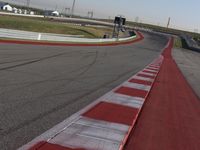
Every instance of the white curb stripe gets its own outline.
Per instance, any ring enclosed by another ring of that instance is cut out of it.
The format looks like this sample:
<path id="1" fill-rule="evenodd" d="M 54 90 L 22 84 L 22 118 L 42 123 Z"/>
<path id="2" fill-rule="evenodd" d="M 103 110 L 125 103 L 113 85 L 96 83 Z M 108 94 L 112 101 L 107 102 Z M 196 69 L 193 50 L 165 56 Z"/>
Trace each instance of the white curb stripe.
<path id="1" fill-rule="evenodd" d="M 83 115 L 78 121 L 77 119 L 76 123 L 88 125 L 90 125 L 101 128 L 106 128 L 110 130 L 119 130 L 121 132 L 126 132 L 128 130 L 128 126 L 126 125 L 114 123 L 109 122 L 105 121 L 97 120 L 91 118 L 83 117 Z"/>
<path id="2" fill-rule="evenodd" d="M 143 70 L 148 71 L 157 73 L 159 72 L 155 70 L 151 70 L 146 68 Z"/>
<path id="3" fill-rule="evenodd" d="M 156 76 L 156 72 L 155 74 L 151 73 L 149 73 L 141 71 L 142 72 L 138 72 L 141 74 L 148 75 L 154 77 Z"/>
<path id="4" fill-rule="evenodd" d="M 151 87 L 151 86 L 141 84 L 129 82 L 125 82 L 123 85 L 123 86 L 132 88 L 142 90 L 149 91 Z"/>
<path id="5" fill-rule="evenodd" d="M 72 124 L 61 133 L 49 141 L 47 142 L 54 144 L 58 144 L 65 147 L 78 148 L 78 147 L 86 149 L 110 150 L 115 150 L 120 147 L 119 146 L 129 128 L 128 126 L 121 124 L 114 123 L 103 121 L 93 119 L 85 117 L 81 117 L 81 118 Z"/>
<path id="6" fill-rule="evenodd" d="M 137 79 L 147 81 L 153 82 L 153 79 L 145 77 L 137 76 L 137 75 L 133 77 L 133 79 Z"/>
<path id="7" fill-rule="evenodd" d="M 151 64 L 148 66 L 152 67 L 159 68 L 161 67 L 161 63 L 159 62 L 155 63 L 157 64 Z M 162 63 L 162 60 L 161 61 Z"/>
<path id="8" fill-rule="evenodd" d="M 142 104 L 143 106 L 144 100 L 145 99 L 137 97 L 133 97 L 129 96 L 116 93 L 114 93 L 112 94 L 106 95 L 104 99 L 102 100 L 104 101 L 111 102 L 117 104 L 124 105 L 122 106 L 127 106 L 135 108 L 139 108 L 137 109 L 141 108 Z"/>
<path id="9" fill-rule="evenodd" d="M 159 68 L 156 68 L 154 67 L 149 66 L 146 68 L 150 69 L 159 70 Z"/>

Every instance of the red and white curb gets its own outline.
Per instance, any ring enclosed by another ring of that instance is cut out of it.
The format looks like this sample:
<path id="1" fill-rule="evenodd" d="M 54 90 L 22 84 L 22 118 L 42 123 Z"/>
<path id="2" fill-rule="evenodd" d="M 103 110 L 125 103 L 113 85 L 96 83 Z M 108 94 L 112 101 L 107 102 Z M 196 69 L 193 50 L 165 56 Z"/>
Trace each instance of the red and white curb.
<path id="1" fill-rule="evenodd" d="M 158 74 L 163 60 L 163 56 L 159 56 L 159 57 L 141 71 L 122 84 L 98 99 L 94 102 L 88 106 L 56 126 L 22 147 L 18 150 L 74 150 L 72 149 L 81 150 L 122 150 L 127 140 L 129 135 L 135 124 L 139 114 L 149 93 Z"/>

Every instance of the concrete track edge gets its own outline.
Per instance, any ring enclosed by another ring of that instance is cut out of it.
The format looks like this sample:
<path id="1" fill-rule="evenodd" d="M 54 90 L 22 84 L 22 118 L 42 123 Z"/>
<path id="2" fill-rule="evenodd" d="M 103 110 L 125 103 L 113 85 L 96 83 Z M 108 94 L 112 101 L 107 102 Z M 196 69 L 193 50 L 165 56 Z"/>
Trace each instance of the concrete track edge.
<path id="1" fill-rule="evenodd" d="M 133 38 L 129 37 L 132 39 L 126 40 L 124 41 L 119 39 L 119 41 L 113 42 L 105 42 L 89 43 L 91 42 L 85 43 L 68 43 L 56 42 L 52 42 L 36 41 L 27 41 L 23 40 L 7 39 L 0 39 L 0 43 L 15 44 L 20 44 L 37 45 L 54 46 L 113 46 L 126 45 L 134 43 L 140 41 L 144 39 L 144 37 L 141 32 L 136 31 L 138 32 L 136 32 L 136 37 L 131 37 Z"/>

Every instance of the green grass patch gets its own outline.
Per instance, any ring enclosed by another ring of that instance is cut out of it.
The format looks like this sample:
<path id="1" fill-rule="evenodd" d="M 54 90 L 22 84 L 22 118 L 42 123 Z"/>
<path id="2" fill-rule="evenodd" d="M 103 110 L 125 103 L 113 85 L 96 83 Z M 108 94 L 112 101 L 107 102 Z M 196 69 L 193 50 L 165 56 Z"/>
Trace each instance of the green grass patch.
<path id="1" fill-rule="evenodd" d="M 0 18 L 0 28 L 14 29 L 19 30 L 31 31 L 36 32 L 51 33 L 62 34 L 79 35 L 83 35 L 88 38 L 98 38 L 103 37 L 104 34 L 109 32 L 110 34 L 112 31 L 112 29 L 106 28 L 84 27 L 86 26 L 76 26 L 64 23 L 56 22 L 54 22 L 49 19 L 45 18 L 36 18 L 12 16 L 1 15 Z"/>
<path id="2" fill-rule="evenodd" d="M 178 37 L 174 39 L 174 47 L 177 48 L 181 48 L 188 49 L 189 48 L 185 40 L 185 39 Z"/>
<path id="3" fill-rule="evenodd" d="M 181 38 L 178 38 L 178 37 L 174 39 L 174 47 L 177 48 L 182 48 L 183 46 L 183 44 Z"/>

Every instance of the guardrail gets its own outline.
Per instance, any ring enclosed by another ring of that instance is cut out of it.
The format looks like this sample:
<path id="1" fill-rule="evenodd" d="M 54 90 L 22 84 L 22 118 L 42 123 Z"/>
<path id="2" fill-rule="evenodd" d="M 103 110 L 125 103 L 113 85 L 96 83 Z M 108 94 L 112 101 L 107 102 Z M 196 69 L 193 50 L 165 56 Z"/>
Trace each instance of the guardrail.
<path id="1" fill-rule="evenodd" d="M 195 41 L 190 37 L 186 35 L 182 35 L 181 38 L 184 39 L 189 49 L 191 49 L 191 50 L 200 52 L 200 48 L 197 42 Z"/>
<path id="2" fill-rule="evenodd" d="M 71 42 L 86 43 L 99 43 L 106 42 L 123 41 L 130 40 L 136 37 L 136 35 L 130 37 L 124 38 L 118 38 L 104 39 L 100 38 L 96 39 L 87 38 L 83 38 L 83 35 L 65 35 L 59 34 L 41 33 L 25 31 L 15 30 L 10 29 L 6 29 L 0 28 L 0 38 L 8 38 L 17 39 L 30 40 L 47 41 L 67 42 Z"/>

